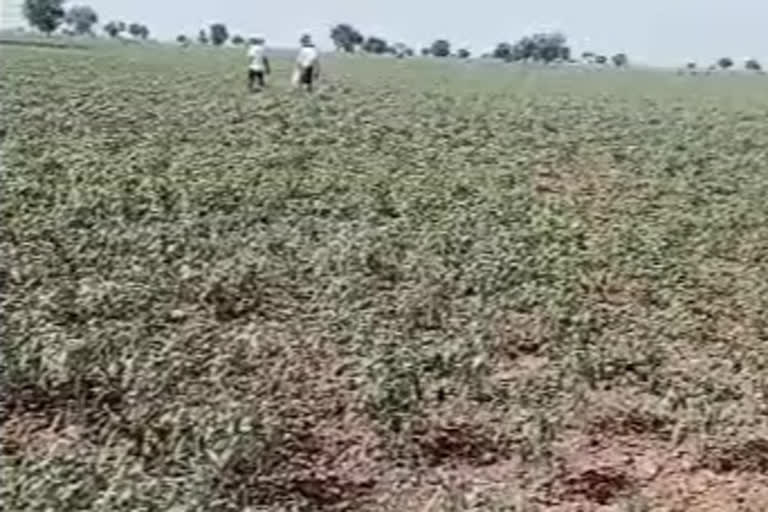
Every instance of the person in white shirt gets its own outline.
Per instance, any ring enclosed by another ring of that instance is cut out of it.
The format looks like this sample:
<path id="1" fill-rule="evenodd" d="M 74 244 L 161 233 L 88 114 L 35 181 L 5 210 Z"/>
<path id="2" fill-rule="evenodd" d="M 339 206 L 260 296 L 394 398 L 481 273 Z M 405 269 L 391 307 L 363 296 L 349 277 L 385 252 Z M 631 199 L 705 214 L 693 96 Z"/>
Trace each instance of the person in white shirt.
<path id="1" fill-rule="evenodd" d="M 254 92 L 263 89 L 265 85 L 265 75 L 270 74 L 270 68 L 269 61 L 266 55 L 265 42 L 263 37 L 254 37 L 250 39 L 247 54 L 249 59 L 248 82 L 249 91 Z M 258 89 L 255 88 L 256 84 L 258 84 Z"/>
<path id="2" fill-rule="evenodd" d="M 294 81 L 297 85 L 305 87 L 308 91 L 312 92 L 313 84 L 319 77 L 320 66 L 319 65 L 319 52 L 313 44 L 309 35 L 303 35 L 300 40 L 301 46 L 296 61 L 296 67 L 294 77 Z"/>

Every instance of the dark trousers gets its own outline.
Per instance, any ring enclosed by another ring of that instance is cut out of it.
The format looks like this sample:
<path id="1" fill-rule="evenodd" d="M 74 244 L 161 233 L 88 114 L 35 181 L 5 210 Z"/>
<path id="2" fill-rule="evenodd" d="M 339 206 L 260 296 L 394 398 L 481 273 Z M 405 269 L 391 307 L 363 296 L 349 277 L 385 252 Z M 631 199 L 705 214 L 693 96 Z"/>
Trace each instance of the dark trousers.
<path id="1" fill-rule="evenodd" d="M 308 67 L 303 68 L 300 75 L 299 82 L 302 85 L 306 86 L 307 89 L 311 91 L 313 86 L 313 81 L 315 73 L 313 65 Z"/>
<path id="2" fill-rule="evenodd" d="M 249 69 L 248 74 L 248 84 L 249 90 L 254 91 L 254 84 L 258 83 L 259 90 L 260 89 L 265 87 L 264 71 L 260 71 L 251 69 Z"/>

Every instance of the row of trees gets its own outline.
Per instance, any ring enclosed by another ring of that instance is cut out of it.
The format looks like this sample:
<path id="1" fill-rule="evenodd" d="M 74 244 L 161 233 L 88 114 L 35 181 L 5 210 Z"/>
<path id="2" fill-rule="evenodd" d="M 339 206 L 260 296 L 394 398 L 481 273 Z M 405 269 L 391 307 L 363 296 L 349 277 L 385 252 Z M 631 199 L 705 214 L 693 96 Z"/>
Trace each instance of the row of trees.
<path id="1" fill-rule="evenodd" d="M 200 44 L 207 44 L 211 43 L 216 46 L 223 45 L 229 38 L 229 32 L 226 26 L 220 23 L 214 23 L 209 28 L 209 30 L 203 29 L 199 31 L 197 39 Z M 190 41 L 186 36 L 181 35 L 177 37 L 178 41 L 186 44 Z"/>
<path id="2" fill-rule="evenodd" d="M 93 34 L 93 28 L 99 23 L 99 16 L 92 7 L 85 5 L 76 5 L 65 10 L 64 0 L 24 0 L 23 13 L 30 25 L 49 35 L 64 24 L 66 33 L 80 35 Z M 498 43 L 493 52 L 484 56 L 509 62 L 522 61 L 545 62 L 574 62 L 566 37 L 560 32 L 552 32 L 523 37 L 515 43 L 504 42 Z M 401 57 L 414 56 L 414 50 L 402 42 L 389 44 L 386 39 L 376 36 L 365 36 L 349 23 L 341 23 L 331 29 L 330 36 L 337 50 L 350 53 L 358 51 L 374 54 L 389 54 Z M 228 28 L 222 23 L 213 23 L 207 29 L 200 29 L 197 38 L 198 43 L 220 46 L 229 41 L 237 45 L 245 43 L 245 39 L 238 35 L 230 36 Z M 137 39 L 147 39 L 151 33 L 146 25 L 134 22 L 110 21 L 103 26 L 104 32 L 112 38 L 117 38 L 126 32 Z M 610 57 L 588 51 L 581 54 L 582 61 L 602 65 L 610 63 L 617 67 L 624 67 L 630 63 L 626 53 L 617 53 Z M 438 39 L 428 47 L 422 48 L 421 56 L 447 57 L 453 55 L 451 43 L 445 39 Z M 708 69 L 731 69 L 734 65 L 734 60 L 724 56 Z M 745 63 L 746 70 L 762 72 L 762 65 L 755 59 L 748 59 Z M 459 48 L 454 55 L 460 58 L 468 58 L 472 55 L 466 48 Z M 185 45 L 192 41 L 185 35 L 179 35 L 176 41 Z M 696 63 L 688 62 L 685 68 L 694 73 L 697 69 Z"/>
<path id="3" fill-rule="evenodd" d="M 65 33 L 73 35 L 95 35 L 93 30 L 99 21 L 98 13 L 91 7 L 86 5 L 75 5 L 66 10 L 64 6 L 64 0 L 25 0 L 23 7 L 23 13 L 30 25 L 49 35 L 64 25 Z M 126 32 L 135 38 L 146 39 L 151 35 L 148 27 L 140 23 L 126 23 L 122 21 L 110 21 L 103 26 L 104 32 L 114 38 Z"/>
<path id="4" fill-rule="evenodd" d="M 506 61 L 531 61 L 540 62 L 571 61 L 571 48 L 567 45 L 567 41 L 564 35 L 558 32 L 551 33 L 540 33 L 524 37 L 513 44 L 506 42 L 502 42 L 498 44 L 491 55 L 492 57 Z"/>
<path id="5" fill-rule="evenodd" d="M 515 43 L 499 42 L 492 52 L 482 55 L 486 58 L 493 58 L 509 62 L 575 62 L 565 36 L 558 32 L 539 33 L 521 38 Z M 393 54 L 401 57 L 414 55 L 414 51 L 402 43 L 388 44 L 385 38 L 374 36 L 365 36 L 349 23 L 341 23 L 331 29 L 330 36 L 337 50 L 349 53 L 360 51 L 376 54 Z M 629 58 L 626 53 L 621 52 L 608 56 L 585 50 L 580 56 L 582 62 L 604 66 L 609 64 L 621 68 L 629 65 Z M 438 39 L 432 45 L 421 50 L 422 56 L 448 57 L 452 55 L 450 42 L 444 39 Z M 719 68 L 726 70 L 731 68 L 735 65 L 731 58 L 725 57 L 718 60 L 709 70 Z M 763 68 L 756 59 L 749 59 L 744 64 L 745 70 L 761 72 Z M 467 58 L 472 56 L 467 49 L 461 48 L 454 55 L 460 58 Z M 688 70 L 696 71 L 696 63 L 690 63 L 686 66 Z"/>
<path id="6" fill-rule="evenodd" d="M 330 37 L 337 50 L 349 53 L 361 51 L 372 54 L 384 55 L 389 54 L 401 57 L 409 57 L 415 55 L 415 50 L 404 43 L 398 42 L 391 44 L 384 38 L 376 35 L 364 36 L 358 29 L 347 23 L 341 23 L 331 28 Z M 421 55 L 432 55 L 438 57 L 447 57 L 451 55 L 451 43 L 444 39 L 438 39 L 428 47 L 422 48 Z M 462 48 L 456 52 L 456 56 L 467 59 L 470 55 L 469 50 Z"/>
<path id="7" fill-rule="evenodd" d="M 331 37 L 339 50 L 349 52 L 362 51 L 373 54 L 389 54 L 401 57 L 409 57 L 415 55 L 414 49 L 401 42 L 390 44 L 386 39 L 375 36 L 363 37 L 361 33 L 348 24 L 342 24 L 332 28 Z M 200 30 L 196 39 L 197 43 L 205 45 L 209 44 L 220 46 L 228 42 L 237 45 L 243 44 L 247 41 L 240 35 L 230 35 L 226 25 L 219 23 L 213 23 L 208 28 Z M 429 47 L 422 50 L 422 55 L 433 55 L 439 57 L 446 57 L 451 55 L 451 45 L 447 40 L 439 39 Z M 184 34 L 179 34 L 175 40 L 180 44 L 187 45 L 192 43 L 192 38 Z M 456 54 L 459 58 L 469 58 L 470 52 L 466 49 L 459 49 Z"/>
<path id="8" fill-rule="evenodd" d="M 508 61 L 529 61 L 542 62 L 571 61 L 571 50 L 564 35 L 558 32 L 540 33 L 524 37 L 514 43 L 500 42 L 492 52 L 483 56 Z M 401 57 L 413 55 L 414 51 L 401 42 L 390 46 L 384 38 L 376 36 L 365 36 L 349 23 L 341 23 L 331 29 L 330 36 L 337 50 L 349 53 L 360 51 L 376 54 L 393 54 Z M 471 56 L 469 49 L 461 48 L 453 54 L 450 41 L 439 38 L 428 47 L 422 48 L 421 55 L 425 56 L 444 57 L 454 55 L 460 58 L 467 58 Z M 583 56 L 586 60 L 600 64 L 605 64 L 609 61 L 608 57 L 587 52 Z M 618 53 L 610 59 L 613 64 L 620 67 L 628 64 L 628 56 L 623 53 Z"/>
<path id="9" fill-rule="evenodd" d="M 215 46 L 220 46 L 229 41 L 237 45 L 243 44 L 245 40 L 241 35 L 234 35 L 230 37 L 229 31 L 226 25 L 222 23 L 213 23 L 206 30 L 205 28 L 200 30 L 197 37 L 197 42 L 204 45 L 211 44 Z M 179 34 L 176 39 L 177 42 L 185 46 L 191 43 L 191 38 L 183 34 Z"/>
<path id="10" fill-rule="evenodd" d="M 127 24 L 121 21 L 109 21 L 103 28 L 105 33 L 113 38 L 119 37 L 127 31 L 130 35 L 136 38 L 147 39 L 149 36 L 149 30 L 145 25 L 138 23 L 131 23 Z"/>
<path id="11" fill-rule="evenodd" d="M 215 46 L 221 46 L 228 42 L 234 45 L 243 45 L 247 40 L 242 36 L 238 34 L 230 35 L 229 30 L 225 24 L 221 23 L 213 23 L 207 28 L 200 29 L 196 39 L 199 44 L 206 45 L 211 44 Z M 177 42 L 184 46 L 191 44 L 192 38 L 184 34 L 179 34 L 176 38 Z"/>
<path id="12" fill-rule="evenodd" d="M 486 58 L 493 58 L 509 62 L 575 62 L 565 36 L 557 31 L 548 33 L 539 33 L 524 37 L 514 43 L 504 42 L 498 43 L 492 52 L 482 55 Z M 365 36 L 357 29 L 349 23 L 340 23 L 331 28 L 330 37 L 337 50 L 349 53 L 361 51 L 374 54 L 391 54 L 401 57 L 414 56 L 414 51 L 403 43 L 389 44 L 386 39 L 376 36 Z M 629 58 L 626 53 L 619 52 L 609 56 L 585 50 L 580 56 L 583 63 L 605 66 L 609 64 L 619 68 L 629 66 Z M 450 42 L 444 39 L 438 39 L 429 46 L 421 49 L 421 56 L 447 57 L 453 55 L 462 59 L 471 57 L 469 50 L 461 48 L 452 54 Z M 711 69 L 720 68 L 726 70 L 735 66 L 732 59 L 725 57 L 720 59 Z M 761 72 L 763 68 L 756 59 L 748 59 L 744 66 L 746 70 Z M 689 63 L 686 67 L 690 70 L 696 70 L 696 63 Z"/>
<path id="13" fill-rule="evenodd" d="M 721 57 L 716 63 L 711 65 L 704 71 L 709 72 L 719 69 L 725 71 L 732 69 L 735 65 L 735 63 L 731 57 Z M 762 66 L 759 61 L 753 58 L 745 60 L 744 67 L 747 71 L 762 72 Z M 697 73 L 699 69 L 697 63 L 693 62 L 689 62 L 685 65 L 685 69 L 691 73 Z"/>
<path id="14" fill-rule="evenodd" d="M 581 56 L 582 61 L 591 64 L 605 65 L 610 63 L 617 67 L 623 67 L 629 65 L 629 59 L 625 53 L 617 53 L 610 57 L 610 58 L 604 55 L 596 54 L 593 52 L 583 52 Z"/>

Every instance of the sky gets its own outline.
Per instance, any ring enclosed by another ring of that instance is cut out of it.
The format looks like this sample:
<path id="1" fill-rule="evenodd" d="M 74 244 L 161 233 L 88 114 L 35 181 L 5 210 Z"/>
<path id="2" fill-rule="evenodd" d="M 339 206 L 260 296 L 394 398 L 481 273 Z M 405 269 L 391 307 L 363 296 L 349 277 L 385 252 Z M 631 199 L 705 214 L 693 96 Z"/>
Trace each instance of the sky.
<path id="1" fill-rule="evenodd" d="M 456 47 L 467 47 L 477 54 L 487 51 L 501 41 L 514 41 L 523 35 L 536 31 L 554 29 L 564 32 L 577 55 L 586 50 L 609 54 L 624 51 L 636 62 L 661 65 L 680 65 L 690 59 L 706 64 L 722 56 L 730 56 L 738 61 L 750 56 L 768 62 L 768 0 L 547 0 L 543 1 L 475 0 L 464 2 L 441 0 L 215 0 L 78 0 L 95 7 L 103 22 L 113 19 L 146 23 L 156 38 L 171 39 L 182 32 L 192 36 L 211 22 L 224 22 L 232 33 L 264 35 L 271 46 L 295 46 L 300 33 L 309 32 L 320 47 L 331 48 L 328 36 L 331 25 L 340 22 L 351 23 L 366 35 L 378 35 L 392 42 L 402 41 L 416 48 L 427 45 L 437 38 L 447 38 Z M 0 0 L 4 3 L 19 3 L 14 0 Z"/>

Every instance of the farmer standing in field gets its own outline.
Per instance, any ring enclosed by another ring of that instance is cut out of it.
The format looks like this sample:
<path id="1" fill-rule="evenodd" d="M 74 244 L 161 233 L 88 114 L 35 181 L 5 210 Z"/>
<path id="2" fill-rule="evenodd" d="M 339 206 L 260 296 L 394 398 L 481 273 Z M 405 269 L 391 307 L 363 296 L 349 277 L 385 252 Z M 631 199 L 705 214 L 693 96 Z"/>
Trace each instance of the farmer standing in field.
<path id="1" fill-rule="evenodd" d="M 263 37 L 257 36 L 250 39 L 248 51 L 249 64 L 248 77 L 248 87 L 250 92 L 255 92 L 265 87 L 265 75 L 270 74 L 270 68 L 268 58 L 266 57 L 265 42 Z M 258 89 L 254 86 L 258 83 Z"/>
<path id="2" fill-rule="evenodd" d="M 300 42 L 301 46 L 296 61 L 296 66 L 293 77 L 293 82 L 294 86 L 302 86 L 311 92 L 313 88 L 313 84 L 319 77 L 319 52 L 313 44 L 309 35 L 306 34 L 301 37 Z"/>

